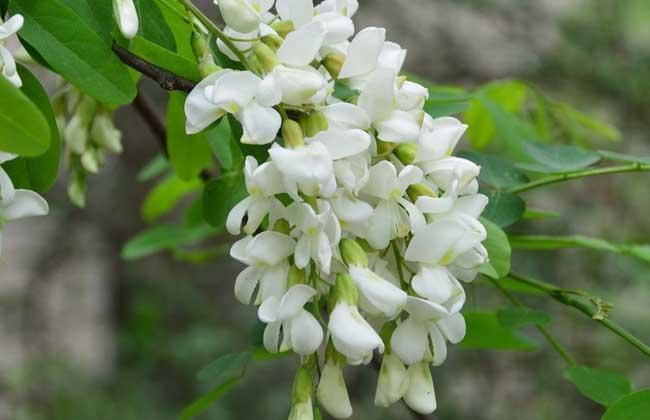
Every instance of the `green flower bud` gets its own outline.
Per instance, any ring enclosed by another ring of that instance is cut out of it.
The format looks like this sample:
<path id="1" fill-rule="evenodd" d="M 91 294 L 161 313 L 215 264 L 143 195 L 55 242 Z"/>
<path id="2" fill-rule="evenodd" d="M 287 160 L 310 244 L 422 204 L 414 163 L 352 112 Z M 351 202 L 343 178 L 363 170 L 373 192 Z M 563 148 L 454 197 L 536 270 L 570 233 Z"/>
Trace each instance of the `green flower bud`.
<path id="1" fill-rule="evenodd" d="M 301 366 L 298 370 L 295 377 L 293 386 L 292 395 L 292 404 L 295 405 L 301 403 L 311 402 L 311 397 L 313 390 L 313 383 L 311 371 L 305 366 Z"/>
<path id="2" fill-rule="evenodd" d="M 418 150 L 418 146 L 414 144 L 409 143 L 405 143 L 398 146 L 394 151 L 395 156 L 404 164 L 407 165 L 411 164 L 415 160 Z"/>
<path id="3" fill-rule="evenodd" d="M 191 44 L 192 50 L 196 58 L 200 60 L 208 54 L 210 53 L 209 46 L 207 41 L 204 36 L 195 31 L 193 31 L 191 35 Z"/>
<path id="4" fill-rule="evenodd" d="M 322 64 L 327 70 L 334 79 L 338 79 L 341 70 L 346 59 L 345 55 L 341 53 L 331 53 L 324 57 L 322 61 Z"/>
<path id="5" fill-rule="evenodd" d="M 304 135 L 299 123 L 293 120 L 288 119 L 284 121 L 282 128 L 282 136 L 284 140 L 286 145 L 293 148 L 299 147 L 304 145 Z"/>
<path id="6" fill-rule="evenodd" d="M 280 48 L 284 41 L 283 38 L 278 35 L 272 34 L 265 36 L 261 39 L 263 43 L 270 47 L 273 51 L 278 52 L 276 51 Z"/>
<path id="7" fill-rule="evenodd" d="M 263 67 L 258 58 L 254 55 L 248 57 L 248 61 L 249 67 L 251 71 L 257 74 L 263 74 L 265 71 L 264 67 Z"/>
<path id="8" fill-rule="evenodd" d="M 397 145 L 397 144 L 381 140 L 377 140 L 377 153 L 380 155 L 387 155 L 394 151 L 396 149 Z"/>
<path id="9" fill-rule="evenodd" d="M 437 195 L 431 188 L 424 184 L 415 184 L 408 187 L 407 192 L 409 197 L 414 203 L 418 198 L 422 196 L 436 198 Z"/>
<path id="10" fill-rule="evenodd" d="M 366 253 L 361 246 L 353 239 L 346 238 L 341 240 L 340 245 L 340 249 L 342 256 L 344 260 L 347 265 L 353 265 L 363 267 L 368 267 L 368 258 Z"/>
<path id="11" fill-rule="evenodd" d="M 271 23 L 271 28 L 275 30 L 281 38 L 286 38 L 287 35 L 295 30 L 295 26 L 292 21 L 277 21 L 272 24 Z"/>
<path id="12" fill-rule="evenodd" d="M 359 296 L 357 288 L 353 280 L 349 274 L 339 274 L 337 277 L 333 292 L 332 294 L 334 301 L 332 306 L 334 306 L 337 302 L 342 301 L 346 302 L 351 305 L 358 305 Z"/>
<path id="13" fill-rule="evenodd" d="M 80 155 L 85 152 L 88 142 L 90 125 L 96 112 L 96 101 L 88 96 L 84 96 L 79 104 L 73 117 L 66 126 L 63 134 L 68 145 L 73 152 Z"/>
<path id="14" fill-rule="evenodd" d="M 86 195 L 86 182 L 85 175 L 82 173 L 78 172 L 73 174 L 72 178 L 69 183 L 67 191 L 70 199 L 75 205 L 81 208 L 84 208 L 86 203 L 85 197 Z"/>
<path id="15" fill-rule="evenodd" d="M 278 219 L 275 223 L 273 227 L 273 230 L 284 234 L 289 235 L 290 231 L 290 227 L 289 222 L 283 219 Z"/>
<path id="16" fill-rule="evenodd" d="M 326 116 L 322 112 L 318 111 L 314 111 L 309 114 L 302 114 L 299 119 L 300 126 L 303 130 L 306 137 L 312 137 L 319 133 L 328 129 L 329 125 Z"/>
<path id="17" fill-rule="evenodd" d="M 107 112 L 99 112 L 93 122 L 91 133 L 92 140 L 102 149 L 115 154 L 119 154 L 123 151 L 121 141 L 122 133 L 117 129 L 115 127 L 113 122 L 111 113 Z"/>
<path id="18" fill-rule="evenodd" d="M 94 174 L 98 173 L 101 165 L 99 156 L 97 150 L 93 148 L 89 148 L 83 154 L 80 161 L 83 168 L 88 172 Z"/>
<path id="19" fill-rule="evenodd" d="M 279 64 L 279 62 L 273 49 L 272 49 L 266 44 L 262 42 L 258 42 L 253 49 L 254 54 L 257 58 L 265 71 L 270 72 Z"/>

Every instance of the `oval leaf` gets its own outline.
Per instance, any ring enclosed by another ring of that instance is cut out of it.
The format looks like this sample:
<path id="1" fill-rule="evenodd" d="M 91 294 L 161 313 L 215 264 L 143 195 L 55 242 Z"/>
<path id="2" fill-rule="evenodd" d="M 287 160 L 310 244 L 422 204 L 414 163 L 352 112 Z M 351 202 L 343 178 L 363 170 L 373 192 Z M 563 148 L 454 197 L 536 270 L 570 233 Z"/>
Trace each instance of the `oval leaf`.
<path id="1" fill-rule="evenodd" d="M 632 391 L 630 383 L 626 377 L 617 373 L 607 371 L 583 366 L 568 366 L 564 373 L 565 378 L 572 382 L 585 396 L 603 405 L 607 406 L 611 405 Z M 627 417 L 631 419 L 635 417 Z"/>
<path id="2" fill-rule="evenodd" d="M 205 220 L 211 225 L 216 227 L 220 227 L 224 226 L 228 214 L 233 207 L 247 195 L 243 174 L 239 172 L 231 172 L 223 175 L 216 179 L 212 180 L 206 184 L 203 196 L 203 207 Z"/>
<path id="3" fill-rule="evenodd" d="M 487 231 L 487 239 L 482 243 L 488 253 L 488 262 L 481 268 L 481 272 L 493 278 L 498 279 L 507 275 L 510 271 L 511 251 L 511 247 L 507 236 L 503 230 L 493 223 L 484 219 L 480 219 Z"/>
<path id="4" fill-rule="evenodd" d="M 520 171 L 510 162 L 504 159 L 494 156 L 486 154 L 473 152 L 462 152 L 457 156 L 470 160 L 481 167 L 479 179 L 482 183 L 487 184 L 498 190 L 511 188 L 528 182 L 529 178 Z"/>
<path id="5" fill-rule="evenodd" d="M 495 313 L 481 312 L 469 312 L 464 314 L 465 319 L 467 326 L 467 334 L 461 344 L 462 347 L 474 349 L 502 350 L 529 351 L 536 348 L 537 344 L 520 333 L 515 330 L 503 327 L 499 322 Z"/>
<path id="6" fill-rule="evenodd" d="M 489 200 L 488 205 L 484 211 L 482 217 L 491 221 L 502 228 L 508 227 L 521 219 L 525 213 L 526 207 L 525 201 L 517 195 L 493 190 L 483 191 L 488 196 Z"/>
<path id="7" fill-rule="evenodd" d="M 522 163 L 517 165 L 520 169 L 541 173 L 562 173 L 575 171 L 592 165 L 600 161 L 601 157 L 598 153 L 571 145 L 552 145 L 535 142 L 529 142 L 524 145 L 524 150 L 534 162 L 532 163 Z"/>
<path id="8" fill-rule="evenodd" d="M 545 312 L 525 307 L 513 307 L 501 310 L 496 314 L 501 325 L 507 328 L 514 328 L 514 329 L 532 325 L 543 326 L 548 324 L 551 320 L 550 316 Z"/>
<path id="9" fill-rule="evenodd" d="M 645 389 L 626 396 L 616 402 L 606 411 L 601 420 L 640 420 L 647 419 L 650 412 L 650 389 Z"/>
<path id="10" fill-rule="evenodd" d="M 50 144 L 50 127 L 43 114 L 35 104 L 22 92 L 3 77 L 0 78 L 0 150 L 22 156 L 37 156 L 47 151 Z"/>

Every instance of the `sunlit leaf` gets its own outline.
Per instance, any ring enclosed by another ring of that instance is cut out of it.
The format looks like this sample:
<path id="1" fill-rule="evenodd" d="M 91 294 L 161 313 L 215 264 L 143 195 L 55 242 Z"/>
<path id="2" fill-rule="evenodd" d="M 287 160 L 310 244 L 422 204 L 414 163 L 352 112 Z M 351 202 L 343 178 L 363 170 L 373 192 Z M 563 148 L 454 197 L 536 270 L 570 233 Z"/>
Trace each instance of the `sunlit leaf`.
<path id="1" fill-rule="evenodd" d="M 173 33 L 167 24 L 159 7 L 154 0 L 136 0 L 135 4 L 138 11 L 139 23 L 139 36 L 170 51 L 176 51 L 176 44 Z"/>
<path id="2" fill-rule="evenodd" d="M 165 179 L 149 192 L 142 206 L 141 211 L 143 219 L 149 223 L 153 223 L 160 217 L 174 209 L 183 197 L 193 192 L 199 191 L 203 183 L 197 178 L 190 181 L 184 181 L 174 176 L 170 176 Z"/>

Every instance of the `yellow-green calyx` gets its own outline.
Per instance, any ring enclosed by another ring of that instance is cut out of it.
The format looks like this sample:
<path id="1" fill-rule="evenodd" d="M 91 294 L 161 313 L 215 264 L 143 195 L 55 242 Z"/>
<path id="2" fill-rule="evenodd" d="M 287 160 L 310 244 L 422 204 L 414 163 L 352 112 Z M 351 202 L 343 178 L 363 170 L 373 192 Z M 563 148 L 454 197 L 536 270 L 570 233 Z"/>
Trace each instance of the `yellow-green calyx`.
<path id="1" fill-rule="evenodd" d="M 415 161 L 418 150 L 418 146 L 414 144 L 400 144 L 394 151 L 395 156 L 404 164 L 407 165 L 412 163 Z"/>
<path id="2" fill-rule="evenodd" d="M 261 41 L 274 51 L 276 52 L 280 48 L 284 41 L 283 38 L 278 35 L 274 34 L 270 34 L 265 36 L 261 38 Z"/>
<path id="3" fill-rule="evenodd" d="M 289 288 L 296 285 L 302 284 L 306 284 L 307 282 L 306 274 L 304 270 L 299 268 L 294 265 L 292 265 L 289 272 L 288 279 L 288 286 Z"/>
<path id="4" fill-rule="evenodd" d="M 290 227 L 289 222 L 283 219 L 279 219 L 281 220 L 276 221 L 273 227 L 273 230 L 287 235 L 290 233 Z"/>
<path id="5" fill-rule="evenodd" d="M 410 198 L 414 203 L 418 198 L 422 196 L 436 198 L 437 194 L 428 186 L 420 183 L 421 184 L 415 184 L 408 187 L 407 192 Z"/>
<path id="6" fill-rule="evenodd" d="M 286 20 L 282 21 L 278 21 L 272 24 L 271 23 L 271 28 L 275 30 L 281 38 L 286 38 L 287 35 L 295 30 L 295 26 L 292 21 Z"/>
<path id="7" fill-rule="evenodd" d="M 334 304 L 341 302 L 345 302 L 351 305 L 355 306 L 358 304 L 359 296 L 357 288 L 353 280 L 350 275 L 346 274 L 341 274 L 337 276 L 336 282 L 332 296 L 334 297 Z"/>
<path id="8" fill-rule="evenodd" d="M 329 128 L 329 124 L 326 117 L 321 111 L 315 111 L 308 114 L 302 114 L 299 120 L 300 125 L 306 137 L 312 137 L 319 133 L 328 129 Z"/>
<path id="9" fill-rule="evenodd" d="M 262 42 L 258 42 L 253 48 L 254 54 L 257 59 L 266 72 L 271 72 L 279 63 L 274 50 L 266 44 Z"/>
<path id="10" fill-rule="evenodd" d="M 340 241 L 340 248 L 341 254 L 344 260 L 347 265 L 351 265 L 363 267 L 368 267 L 368 258 L 366 253 L 362 247 L 353 239 L 346 238 Z"/>
<path id="11" fill-rule="evenodd" d="M 293 120 L 288 119 L 284 121 L 282 128 L 282 134 L 285 144 L 293 148 L 296 148 L 304 145 L 304 134 L 302 129 L 299 123 Z"/>
<path id="12" fill-rule="evenodd" d="M 311 370 L 305 366 L 301 366 L 298 370 L 295 377 L 293 386 L 292 397 L 292 405 L 310 402 L 313 389 L 313 384 Z"/>
<path id="13" fill-rule="evenodd" d="M 338 79 L 341 70 L 346 59 L 345 55 L 341 53 L 331 53 L 324 57 L 322 61 L 322 64 L 325 68 L 330 74 L 333 78 Z"/>

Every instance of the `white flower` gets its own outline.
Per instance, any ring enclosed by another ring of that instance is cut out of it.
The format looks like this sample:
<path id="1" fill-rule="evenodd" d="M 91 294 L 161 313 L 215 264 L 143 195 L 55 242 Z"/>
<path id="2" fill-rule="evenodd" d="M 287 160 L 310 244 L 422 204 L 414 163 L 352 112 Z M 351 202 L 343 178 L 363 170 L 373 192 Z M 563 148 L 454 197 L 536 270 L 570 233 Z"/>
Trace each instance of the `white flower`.
<path id="1" fill-rule="evenodd" d="M 470 185 L 478 176 L 480 172 L 480 167 L 466 159 L 455 157 L 447 157 L 436 161 L 428 162 L 419 164 L 429 179 L 433 182 L 440 188 L 446 191 L 455 187 L 453 183 L 458 182 L 458 188 L 462 194 L 462 190 Z"/>
<path id="2" fill-rule="evenodd" d="M 448 310 L 441 305 L 427 300 L 415 297 L 409 297 L 405 309 L 411 316 L 399 324 L 391 337 L 391 349 L 407 365 L 418 363 L 432 356 L 432 363 L 437 366 L 443 363 L 447 354 L 446 339 L 455 344 L 463 340 L 465 333 L 465 322 L 460 312 L 450 315 Z"/>
<path id="3" fill-rule="evenodd" d="M 388 353 L 383 356 L 383 359 L 379 374 L 374 402 L 376 406 L 388 407 L 403 398 L 409 387 L 409 377 L 406 369 L 398 357 L 392 353 Z"/>
<path id="4" fill-rule="evenodd" d="M 361 191 L 379 200 L 369 224 L 368 240 L 375 249 L 385 249 L 391 240 L 397 237 L 405 236 L 411 229 L 415 229 L 424 224 L 424 217 L 415 206 L 403 197 L 408 187 L 421 181 L 423 172 L 417 167 L 410 165 L 404 168 L 398 176 L 395 166 L 387 161 L 382 161 L 371 168 L 367 183 Z"/>
<path id="5" fill-rule="evenodd" d="M 258 29 L 261 21 L 261 14 L 269 11 L 273 5 L 274 0 L 215 0 L 215 4 L 219 6 L 220 11 L 226 24 L 239 32 L 250 32 Z"/>
<path id="6" fill-rule="evenodd" d="M 327 197 L 332 195 L 336 190 L 336 181 L 333 168 L 332 159 L 326 146 L 319 142 L 313 142 L 309 144 L 291 149 L 282 147 L 274 143 L 269 152 L 272 160 L 285 177 L 285 185 L 291 197 L 298 198 L 298 188 L 309 196 L 321 195 Z"/>
<path id="7" fill-rule="evenodd" d="M 321 270 L 326 274 L 330 273 L 331 262 L 334 249 L 338 246 L 341 236 L 341 227 L 329 204 L 324 201 L 319 201 L 318 206 L 321 212 L 317 213 L 308 203 L 294 203 L 287 209 L 290 223 L 297 227 L 291 232 L 294 237 L 299 237 L 296 246 L 294 258 L 296 266 L 300 268 L 306 268 L 310 260 L 317 263 Z"/>
<path id="8" fill-rule="evenodd" d="M 235 294 L 238 300 L 244 304 L 249 304 L 258 286 L 259 290 L 256 302 L 261 302 L 272 296 L 280 297 L 286 290 L 287 278 L 289 271 L 289 265 L 286 260 L 295 250 L 295 241 L 290 237 L 278 232 L 266 231 L 254 237 L 248 236 L 236 242 L 232 247 L 230 253 L 232 257 L 249 266 L 238 275 L 235 284 Z"/>
<path id="9" fill-rule="evenodd" d="M 421 110 L 429 96 L 428 89 L 421 85 L 410 81 L 405 81 L 397 92 L 397 100 L 399 109 L 406 111 Z M 428 114 L 424 117 L 432 118 Z"/>
<path id="10" fill-rule="evenodd" d="M 269 214 L 269 223 L 271 227 L 281 215 L 283 207 L 281 203 L 274 195 L 283 192 L 282 175 L 271 161 L 259 165 L 254 157 L 248 156 L 245 161 L 244 170 L 246 185 L 249 196 L 236 205 L 229 213 L 226 223 L 227 231 L 234 235 L 239 235 L 243 217 L 248 216 L 244 232 L 249 235 L 254 233 L 259 227 L 265 216 Z"/>
<path id="11" fill-rule="evenodd" d="M 20 189 L 15 189 L 11 180 L 5 171 L 0 166 L 0 255 L 2 252 L 2 227 L 5 222 L 28 217 L 48 215 L 49 211 L 48 203 L 38 194 L 30 190 Z M 0 152 L 0 163 L 13 159 L 16 156 Z"/>
<path id="12" fill-rule="evenodd" d="M 370 153 L 362 153 L 340 160 L 334 162 L 334 172 L 337 180 L 341 187 L 351 194 L 358 195 L 360 190 L 365 186 L 369 178 L 369 167 L 371 159 Z"/>
<path id="13" fill-rule="evenodd" d="M 351 42 L 347 52 L 347 56 L 339 75 L 339 79 L 345 79 L 367 75 L 377 67 L 378 60 L 385 43 L 386 31 L 384 28 L 369 27 L 360 31 Z"/>
<path id="14" fill-rule="evenodd" d="M 323 332 L 321 326 L 311 313 L 302 308 L 318 292 L 309 286 L 300 284 L 290 288 L 281 299 L 276 296 L 269 297 L 259 306 L 258 315 L 260 320 L 268 324 L 264 333 L 264 345 L 267 350 L 274 353 L 286 351 L 292 349 L 297 353 L 304 356 L 314 353 L 320 345 L 323 339 Z M 283 335 L 283 343 L 279 343 L 281 330 Z"/>
<path id="15" fill-rule="evenodd" d="M 226 69 L 215 73 L 201 81 L 188 96 L 185 105 L 185 112 L 187 119 L 186 131 L 191 134 L 201 131 L 226 114 L 231 112 L 242 124 L 243 132 L 242 143 L 257 144 L 268 144 L 274 140 L 281 126 L 281 118 L 279 113 L 271 107 L 276 103 L 267 103 L 261 104 L 256 97 L 260 89 L 262 80 L 254 74 L 248 71 L 235 71 Z"/>
<path id="16" fill-rule="evenodd" d="M 409 387 L 403 399 L 410 408 L 419 413 L 427 415 L 432 413 L 436 410 L 437 406 L 433 382 L 429 366 L 428 364 L 423 362 L 412 365 L 408 368 Z"/>
<path id="17" fill-rule="evenodd" d="M 317 389 L 317 394 L 318 400 L 323 408 L 333 417 L 337 419 L 344 419 L 349 417 L 353 414 L 353 410 L 350 401 L 341 366 L 335 361 L 328 359 L 322 369 L 321 377 Z"/>
<path id="18" fill-rule="evenodd" d="M 419 146 L 414 163 L 436 161 L 450 156 L 468 127 L 455 118 L 451 117 L 443 117 L 434 119 L 427 114 L 425 116 L 419 140 Z"/>
<path id="19" fill-rule="evenodd" d="M 424 264 L 420 264 L 420 267 L 416 275 L 412 278 L 411 283 L 413 290 L 420 296 L 425 298 L 431 302 L 441 305 L 451 314 L 459 312 L 465 302 L 466 296 L 463 287 L 446 267 L 438 266 L 431 266 Z"/>
<path id="20" fill-rule="evenodd" d="M 132 39 L 137 35 L 139 26 L 139 20 L 136 7 L 133 0 L 113 0 L 113 8 L 116 21 L 119 29 L 123 36 L 128 39 Z"/>
<path id="21" fill-rule="evenodd" d="M 276 7 L 278 13 L 282 20 L 291 21 L 297 29 L 311 22 L 313 18 L 314 12 L 313 0 L 277 0 Z"/>
<path id="22" fill-rule="evenodd" d="M 15 34 L 21 29 L 24 23 L 24 19 L 22 15 L 16 14 L 2 24 L 0 18 L 0 70 L 2 71 L 2 75 L 14 85 L 19 88 L 22 86 L 22 81 L 17 72 L 15 61 L 11 53 L 3 44 L 6 39 Z"/>
<path id="23" fill-rule="evenodd" d="M 343 230 L 359 237 L 366 238 L 368 225 L 370 219 L 373 213 L 374 209 L 366 202 L 356 198 L 351 194 L 342 189 L 337 192 L 337 194 L 329 201 L 336 216 Z"/>
<path id="24" fill-rule="evenodd" d="M 397 286 L 382 278 L 367 267 L 363 267 L 352 265 L 349 268 L 349 274 L 354 281 L 360 294 L 360 306 L 364 311 L 373 315 L 380 316 L 391 319 L 397 316 L 407 302 L 407 294 Z"/>
<path id="25" fill-rule="evenodd" d="M 381 353 L 384 349 L 383 342 L 377 333 L 361 315 L 355 305 L 344 301 L 339 301 L 330 315 L 328 327 L 331 334 L 333 344 L 337 351 L 346 357 L 349 365 L 358 365 L 363 363 L 367 363 L 371 360 L 373 350 L 378 348 Z"/>
<path id="26" fill-rule="evenodd" d="M 291 411 L 288 420 L 314 420 L 313 411 L 311 396 L 304 402 L 299 402 L 292 405 Z"/>
<path id="27" fill-rule="evenodd" d="M 315 8 L 318 13 L 321 14 L 329 12 L 336 12 L 348 17 L 352 17 L 357 11 L 359 7 L 358 0 L 324 0 Z"/>
<path id="28" fill-rule="evenodd" d="M 356 129 L 367 130 L 370 128 L 371 122 L 365 110 L 359 106 L 350 103 L 342 102 L 331 104 L 321 109 L 321 110 L 328 120 L 330 127 L 335 127 L 345 129 Z"/>

